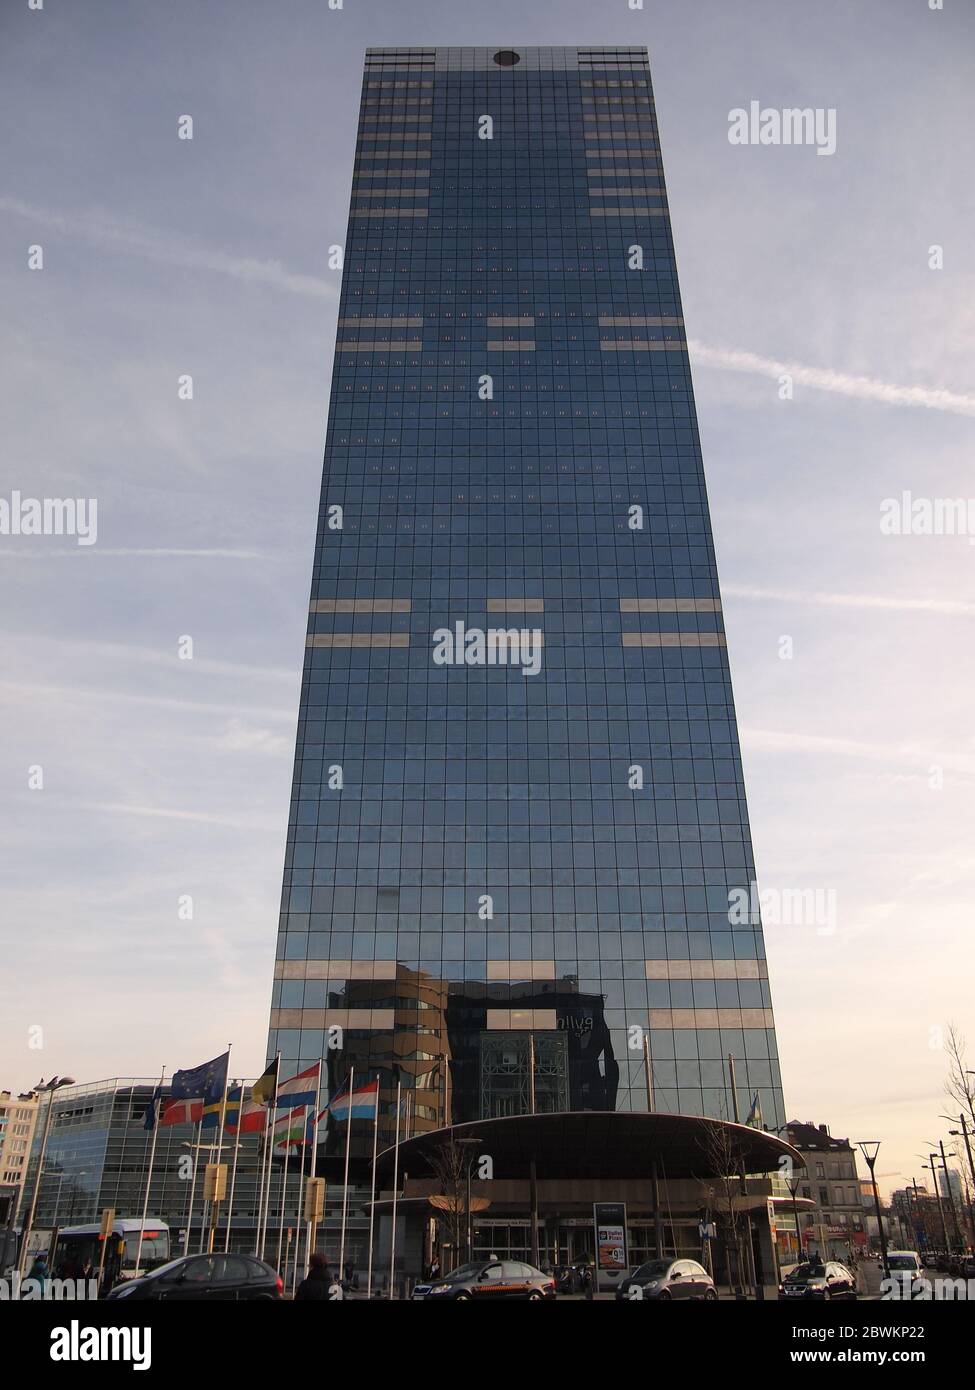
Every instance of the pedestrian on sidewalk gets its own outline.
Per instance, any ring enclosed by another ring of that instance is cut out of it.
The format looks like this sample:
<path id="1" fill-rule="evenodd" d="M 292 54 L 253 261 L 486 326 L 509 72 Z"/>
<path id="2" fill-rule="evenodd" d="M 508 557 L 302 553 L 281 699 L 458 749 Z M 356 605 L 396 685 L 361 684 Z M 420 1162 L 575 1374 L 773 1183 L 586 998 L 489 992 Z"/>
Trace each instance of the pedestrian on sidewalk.
<path id="1" fill-rule="evenodd" d="M 330 1289 L 332 1278 L 325 1255 L 319 1252 L 313 1252 L 309 1260 L 309 1272 L 299 1285 L 295 1294 L 295 1301 L 331 1301 Z"/>

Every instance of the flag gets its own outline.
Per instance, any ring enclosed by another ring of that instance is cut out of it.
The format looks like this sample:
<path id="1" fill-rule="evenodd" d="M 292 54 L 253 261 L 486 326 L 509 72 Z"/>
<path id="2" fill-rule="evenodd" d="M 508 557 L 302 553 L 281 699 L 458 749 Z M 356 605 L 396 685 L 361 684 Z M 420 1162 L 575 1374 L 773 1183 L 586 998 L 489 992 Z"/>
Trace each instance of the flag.
<path id="1" fill-rule="evenodd" d="M 312 1067 L 297 1075 L 278 1084 L 275 1103 L 277 1108 L 294 1108 L 306 1106 L 315 1106 L 318 1101 L 321 1062 L 317 1061 Z"/>
<path id="2" fill-rule="evenodd" d="M 759 1129 L 764 1129 L 764 1124 L 760 1099 L 760 1095 L 757 1091 L 754 1095 L 750 1110 L 745 1123 L 749 1126 Z"/>
<path id="3" fill-rule="evenodd" d="M 305 1111 L 305 1106 L 299 1106 L 275 1121 L 272 1135 L 274 1149 L 300 1146 L 305 1142 L 307 1130 Z"/>
<path id="4" fill-rule="evenodd" d="M 162 1086 L 157 1086 L 154 1091 L 144 1116 L 144 1128 L 148 1131 L 154 1130 L 159 1118 L 159 1110 L 162 1094 Z"/>
<path id="5" fill-rule="evenodd" d="M 200 1098 L 207 1102 L 222 1101 L 226 1085 L 229 1060 L 229 1051 L 209 1062 L 194 1068 L 176 1071 L 173 1076 L 171 1090 L 172 1099 L 195 1099 Z"/>
<path id="6" fill-rule="evenodd" d="M 159 1122 L 160 1127 L 164 1127 L 179 1124 L 196 1124 L 202 1119 L 203 1111 L 203 1103 L 202 1099 L 195 1100 L 171 1099 L 164 1104 Z"/>
<path id="7" fill-rule="evenodd" d="M 219 1097 L 205 1102 L 202 1111 L 202 1125 L 204 1129 L 212 1129 L 219 1128 L 224 1105 L 224 1100 L 222 1092 Z"/>
<path id="8" fill-rule="evenodd" d="M 327 1113 L 336 1121 L 346 1121 L 350 1119 L 374 1119 L 377 1111 L 379 1095 L 379 1082 L 377 1078 L 356 1087 L 350 1094 L 347 1080 L 336 1094 L 330 1098 L 319 1119 Z"/>
<path id="9" fill-rule="evenodd" d="M 277 1087 L 279 1061 L 277 1056 L 267 1067 L 264 1073 L 254 1084 L 251 1089 L 251 1100 L 262 1106 L 267 1107 L 273 1103 Z"/>
<path id="10" fill-rule="evenodd" d="M 241 1133 L 259 1133 L 264 1131 L 268 1111 L 265 1104 L 253 1101 L 253 1091 L 250 1099 L 244 1099 L 241 1107 L 243 1087 L 237 1087 L 228 1094 L 226 1127 L 229 1133 L 237 1133 L 239 1118 Z"/>

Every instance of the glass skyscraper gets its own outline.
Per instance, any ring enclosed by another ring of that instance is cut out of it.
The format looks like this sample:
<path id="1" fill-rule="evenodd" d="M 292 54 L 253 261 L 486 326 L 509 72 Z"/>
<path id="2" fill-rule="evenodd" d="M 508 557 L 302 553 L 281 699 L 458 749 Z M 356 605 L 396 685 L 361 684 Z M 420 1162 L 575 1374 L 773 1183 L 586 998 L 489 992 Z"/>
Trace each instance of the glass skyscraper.
<path id="1" fill-rule="evenodd" d="M 387 1132 L 397 1080 L 413 1095 L 413 1131 L 531 1110 L 655 1110 L 733 1118 L 726 1058 L 734 1056 L 742 1115 L 757 1093 L 768 1127 L 784 1121 L 761 923 L 728 906 L 755 878 L 716 567 L 648 60 L 643 48 L 373 48 L 366 57 L 329 414 L 268 1047 L 287 1074 L 326 1056 L 329 1086 L 379 1072 Z M 643 1037 L 649 1037 L 652 1090 L 647 1086 Z"/>

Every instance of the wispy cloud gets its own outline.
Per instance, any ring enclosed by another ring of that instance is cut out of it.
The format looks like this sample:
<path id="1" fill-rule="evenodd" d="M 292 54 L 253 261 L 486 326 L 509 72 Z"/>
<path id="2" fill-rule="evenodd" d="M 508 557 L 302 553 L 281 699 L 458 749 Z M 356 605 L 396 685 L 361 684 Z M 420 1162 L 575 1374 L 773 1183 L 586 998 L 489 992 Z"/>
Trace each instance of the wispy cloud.
<path id="1" fill-rule="evenodd" d="M 83 239 L 92 245 L 142 256 L 147 259 L 187 269 L 208 271 L 306 296 L 338 298 L 338 276 L 334 282 L 289 270 L 279 261 L 235 256 L 191 243 L 172 233 L 158 231 L 133 222 L 119 222 L 97 213 L 73 213 L 69 216 L 47 209 L 40 208 L 15 198 L 0 197 L 0 209 L 67 237 Z"/>
<path id="2" fill-rule="evenodd" d="M 796 383 L 859 400 L 872 401 L 889 405 L 923 408 L 967 416 L 975 416 L 975 396 L 938 388 L 899 385 L 866 376 L 849 374 L 826 368 L 813 367 L 795 362 L 764 357 L 751 352 L 712 347 L 697 341 L 688 341 L 688 349 L 695 364 L 777 379 L 784 374 L 790 375 Z"/>
<path id="3" fill-rule="evenodd" d="M 125 803 L 104 803 L 95 802 L 79 804 L 78 809 L 123 817 L 158 818 L 168 820 L 204 824 L 242 830 L 252 830 L 259 829 L 267 833 L 278 831 L 281 827 L 275 822 L 202 811 L 190 811 L 181 809 Z"/>
<path id="4" fill-rule="evenodd" d="M 294 708 L 254 707 L 138 693 L 120 690 L 114 687 L 68 686 L 0 680 L 0 703 L 7 696 L 13 710 L 19 701 L 27 700 L 34 704 L 39 701 L 49 699 L 66 708 L 86 702 L 102 708 L 112 704 L 142 706 L 148 709 L 172 710 L 187 713 L 197 713 L 234 718 L 246 713 L 256 719 L 294 721 L 295 714 Z"/>
<path id="5" fill-rule="evenodd" d="M 783 731 L 741 726 L 740 733 L 742 744 L 752 750 L 779 753 L 801 753 L 876 761 L 892 766 L 908 764 L 926 769 L 936 765 L 948 771 L 970 776 L 975 770 L 975 754 L 955 750 L 945 751 L 919 743 L 872 743 L 861 740 L 806 733 L 798 730 Z"/>
<path id="6" fill-rule="evenodd" d="M 254 561 L 281 560 L 279 556 L 268 556 L 258 551 L 204 548 L 110 548 L 94 546 L 74 547 L 48 547 L 36 543 L 31 546 L 24 544 L 13 547 L 3 546 L 0 550 L 0 558 L 10 559 L 14 558 L 35 560 L 88 555 L 103 557 L 194 558 L 210 558 Z"/>
<path id="7" fill-rule="evenodd" d="M 292 737 L 276 733 L 266 728 L 250 726 L 239 719 L 232 719 L 220 740 L 221 748 L 233 752 L 264 754 L 279 758 L 286 758 L 291 754 L 294 741 Z"/>
<path id="8" fill-rule="evenodd" d="M 118 250 L 182 268 L 209 271 L 296 294 L 321 298 L 337 298 L 338 283 L 290 270 L 280 261 L 235 256 L 183 240 L 176 235 L 132 222 L 119 222 L 96 212 L 64 214 L 9 197 L 0 197 L 0 209 L 63 235 L 83 239 L 102 248 Z M 789 374 L 796 383 L 847 397 L 891 405 L 922 408 L 975 417 L 975 396 L 939 388 L 900 385 L 875 378 L 766 357 L 747 351 L 712 347 L 693 339 L 687 344 L 695 364 L 771 378 Z"/>
<path id="9" fill-rule="evenodd" d="M 934 598 L 910 598 L 857 593 L 839 593 L 782 589 L 746 585 L 722 584 L 723 595 L 751 600 L 858 609 L 873 609 L 925 613 L 943 616 L 975 616 L 975 602 Z"/>

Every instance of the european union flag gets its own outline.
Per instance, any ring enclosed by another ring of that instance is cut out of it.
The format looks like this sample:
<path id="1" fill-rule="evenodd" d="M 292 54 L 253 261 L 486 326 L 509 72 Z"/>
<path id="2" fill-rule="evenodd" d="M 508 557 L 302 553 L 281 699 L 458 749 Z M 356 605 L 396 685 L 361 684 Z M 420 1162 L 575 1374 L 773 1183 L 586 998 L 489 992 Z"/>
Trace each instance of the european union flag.
<path id="1" fill-rule="evenodd" d="M 191 1069 L 177 1070 L 173 1076 L 171 1086 L 171 1097 L 178 1100 L 202 1098 L 206 1102 L 213 1103 L 222 1101 L 226 1085 L 230 1051 L 200 1066 Z"/>

